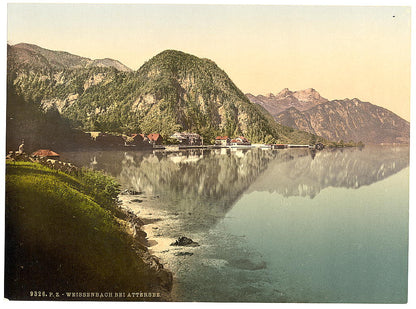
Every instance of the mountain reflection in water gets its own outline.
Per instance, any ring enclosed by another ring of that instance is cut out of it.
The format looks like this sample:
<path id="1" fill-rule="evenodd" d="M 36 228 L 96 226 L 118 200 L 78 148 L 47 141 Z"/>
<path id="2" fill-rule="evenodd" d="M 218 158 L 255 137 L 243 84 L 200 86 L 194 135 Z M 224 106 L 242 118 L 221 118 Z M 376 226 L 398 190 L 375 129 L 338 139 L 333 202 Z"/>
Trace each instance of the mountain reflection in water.
<path id="1" fill-rule="evenodd" d="M 160 205 L 168 211 L 186 215 L 190 222 L 197 222 L 200 228 L 208 228 L 224 216 L 243 193 L 257 191 L 276 192 L 286 197 L 295 196 L 315 197 L 320 191 L 330 186 L 335 187 L 356 188 L 374 183 L 398 172 L 409 165 L 409 147 L 373 147 L 369 146 L 362 149 L 357 148 L 326 150 L 317 152 L 306 149 L 266 150 L 259 149 L 241 150 L 220 149 L 210 150 L 190 150 L 177 152 L 155 151 L 126 152 L 120 151 L 100 151 L 70 152 L 62 154 L 63 159 L 79 165 L 105 171 L 118 179 L 123 189 L 130 189 L 158 197 L 161 201 Z"/>
<path id="2" fill-rule="evenodd" d="M 340 187 L 356 189 L 364 185 L 368 185 L 384 179 L 398 172 L 409 165 L 409 148 L 404 146 L 392 147 L 369 146 L 362 149 L 355 148 L 337 149 L 322 151 L 318 152 L 306 150 L 293 150 L 278 156 L 268 166 L 267 171 L 252 184 L 249 191 L 261 191 L 276 192 L 286 197 L 295 196 L 308 196 L 311 198 L 315 197 L 319 192 L 327 187 Z"/>

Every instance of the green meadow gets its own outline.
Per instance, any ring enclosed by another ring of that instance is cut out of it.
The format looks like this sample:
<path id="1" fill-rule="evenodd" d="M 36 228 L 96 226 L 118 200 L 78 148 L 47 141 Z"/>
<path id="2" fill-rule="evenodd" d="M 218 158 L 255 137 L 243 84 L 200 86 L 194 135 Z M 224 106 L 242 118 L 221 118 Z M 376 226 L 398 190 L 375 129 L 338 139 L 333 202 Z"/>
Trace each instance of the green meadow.
<path id="1" fill-rule="evenodd" d="M 22 162 L 6 162 L 6 269 L 5 296 L 12 298 L 28 298 L 30 291 L 63 292 L 95 291 L 124 292 L 155 291 L 158 287 L 158 281 L 153 270 L 140 257 L 147 249 L 136 242 L 121 225 L 122 212 L 118 210 L 117 197 L 119 191 L 117 183 L 109 177 L 97 172 L 82 170 L 73 176 L 34 163 Z"/>

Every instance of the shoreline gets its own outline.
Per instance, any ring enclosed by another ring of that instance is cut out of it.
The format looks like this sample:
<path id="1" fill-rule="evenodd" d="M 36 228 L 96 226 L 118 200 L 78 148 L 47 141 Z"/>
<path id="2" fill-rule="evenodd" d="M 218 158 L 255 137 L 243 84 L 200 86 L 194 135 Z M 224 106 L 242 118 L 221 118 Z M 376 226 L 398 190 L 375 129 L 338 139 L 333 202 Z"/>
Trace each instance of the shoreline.
<path id="1" fill-rule="evenodd" d="M 184 263 L 186 263 L 186 259 L 190 258 L 200 246 L 172 246 L 171 244 L 175 242 L 182 233 L 180 218 L 178 214 L 169 212 L 165 210 L 159 209 L 158 205 L 159 201 L 155 196 L 143 194 L 142 192 L 136 192 L 140 194 L 129 194 L 123 193 L 119 194 L 120 207 L 125 211 L 131 213 L 142 222 L 140 229 L 145 237 L 146 245 L 149 254 L 157 259 L 160 264 L 168 271 L 172 274 L 171 290 L 169 296 L 169 301 L 180 301 L 179 293 L 180 287 L 179 285 L 180 279 L 177 274 L 184 270 Z"/>
<path id="2" fill-rule="evenodd" d="M 138 258 L 140 258 L 148 265 L 150 269 L 154 270 L 157 278 L 159 279 L 161 298 L 162 301 L 172 301 L 172 297 L 171 293 L 173 285 L 173 273 L 166 265 L 162 259 L 152 248 L 159 243 L 154 238 L 153 228 L 158 220 L 145 215 L 131 207 L 130 203 L 132 199 L 137 199 L 137 195 L 120 193 L 118 196 L 120 210 L 126 215 L 126 218 L 120 222 L 127 234 L 131 236 L 133 240 L 133 244 L 132 246 L 138 254 Z M 166 246 L 169 246 L 170 242 L 166 238 Z"/>

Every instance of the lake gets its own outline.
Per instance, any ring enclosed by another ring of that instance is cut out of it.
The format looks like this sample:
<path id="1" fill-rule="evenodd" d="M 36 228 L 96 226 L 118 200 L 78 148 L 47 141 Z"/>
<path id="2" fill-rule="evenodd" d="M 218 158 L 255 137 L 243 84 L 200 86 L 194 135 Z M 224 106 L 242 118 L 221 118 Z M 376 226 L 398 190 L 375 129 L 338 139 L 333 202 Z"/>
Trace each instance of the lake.
<path id="1" fill-rule="evenodd" d="M 362 148 L 312 150 L 302 149 L 268 150 L 257 149 L 243 150 L 220 149 L 210 150 L 186 150 L 177 152 L 157 151 L 83 151 L 62 153 L 61 159 L 109 173 L 119 181 L 123 188 L 137 191 L 139 195 L 120 195 L 123 204 L 134 211 L 148 223 L 145 227 L 151 245 L 150 249 L 174 275 L 173 298 L 178 301 L 306 302 L 379 303 L 405 303 L 407 299 L 409 160 L 409 147 L 366 146 Z M 175 247 L 168 245 L 180 236 L 191 237 L 200 247 Z"/>

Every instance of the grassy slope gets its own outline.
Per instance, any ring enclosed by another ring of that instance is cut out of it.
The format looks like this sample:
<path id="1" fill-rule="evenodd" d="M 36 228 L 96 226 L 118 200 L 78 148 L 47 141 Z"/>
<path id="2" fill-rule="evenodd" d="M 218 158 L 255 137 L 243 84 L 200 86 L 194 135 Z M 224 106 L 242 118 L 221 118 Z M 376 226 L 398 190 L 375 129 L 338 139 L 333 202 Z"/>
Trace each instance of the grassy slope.
<path id="1" fill-rule="evenodd" d="M 74 177 L 47 168 L 37 164 L 22 162 L 20 163 L 7 163 L 6 186 L 6 267 L 5 296 L 12 298 L 27 298 L 30 290 L 61 291 L 154 291 L 157 285 L 152 273 L 132 248 L 132 239 L 120 228 L 111 212 L 102 208 L 96 202 L 88 185 Z"/>

